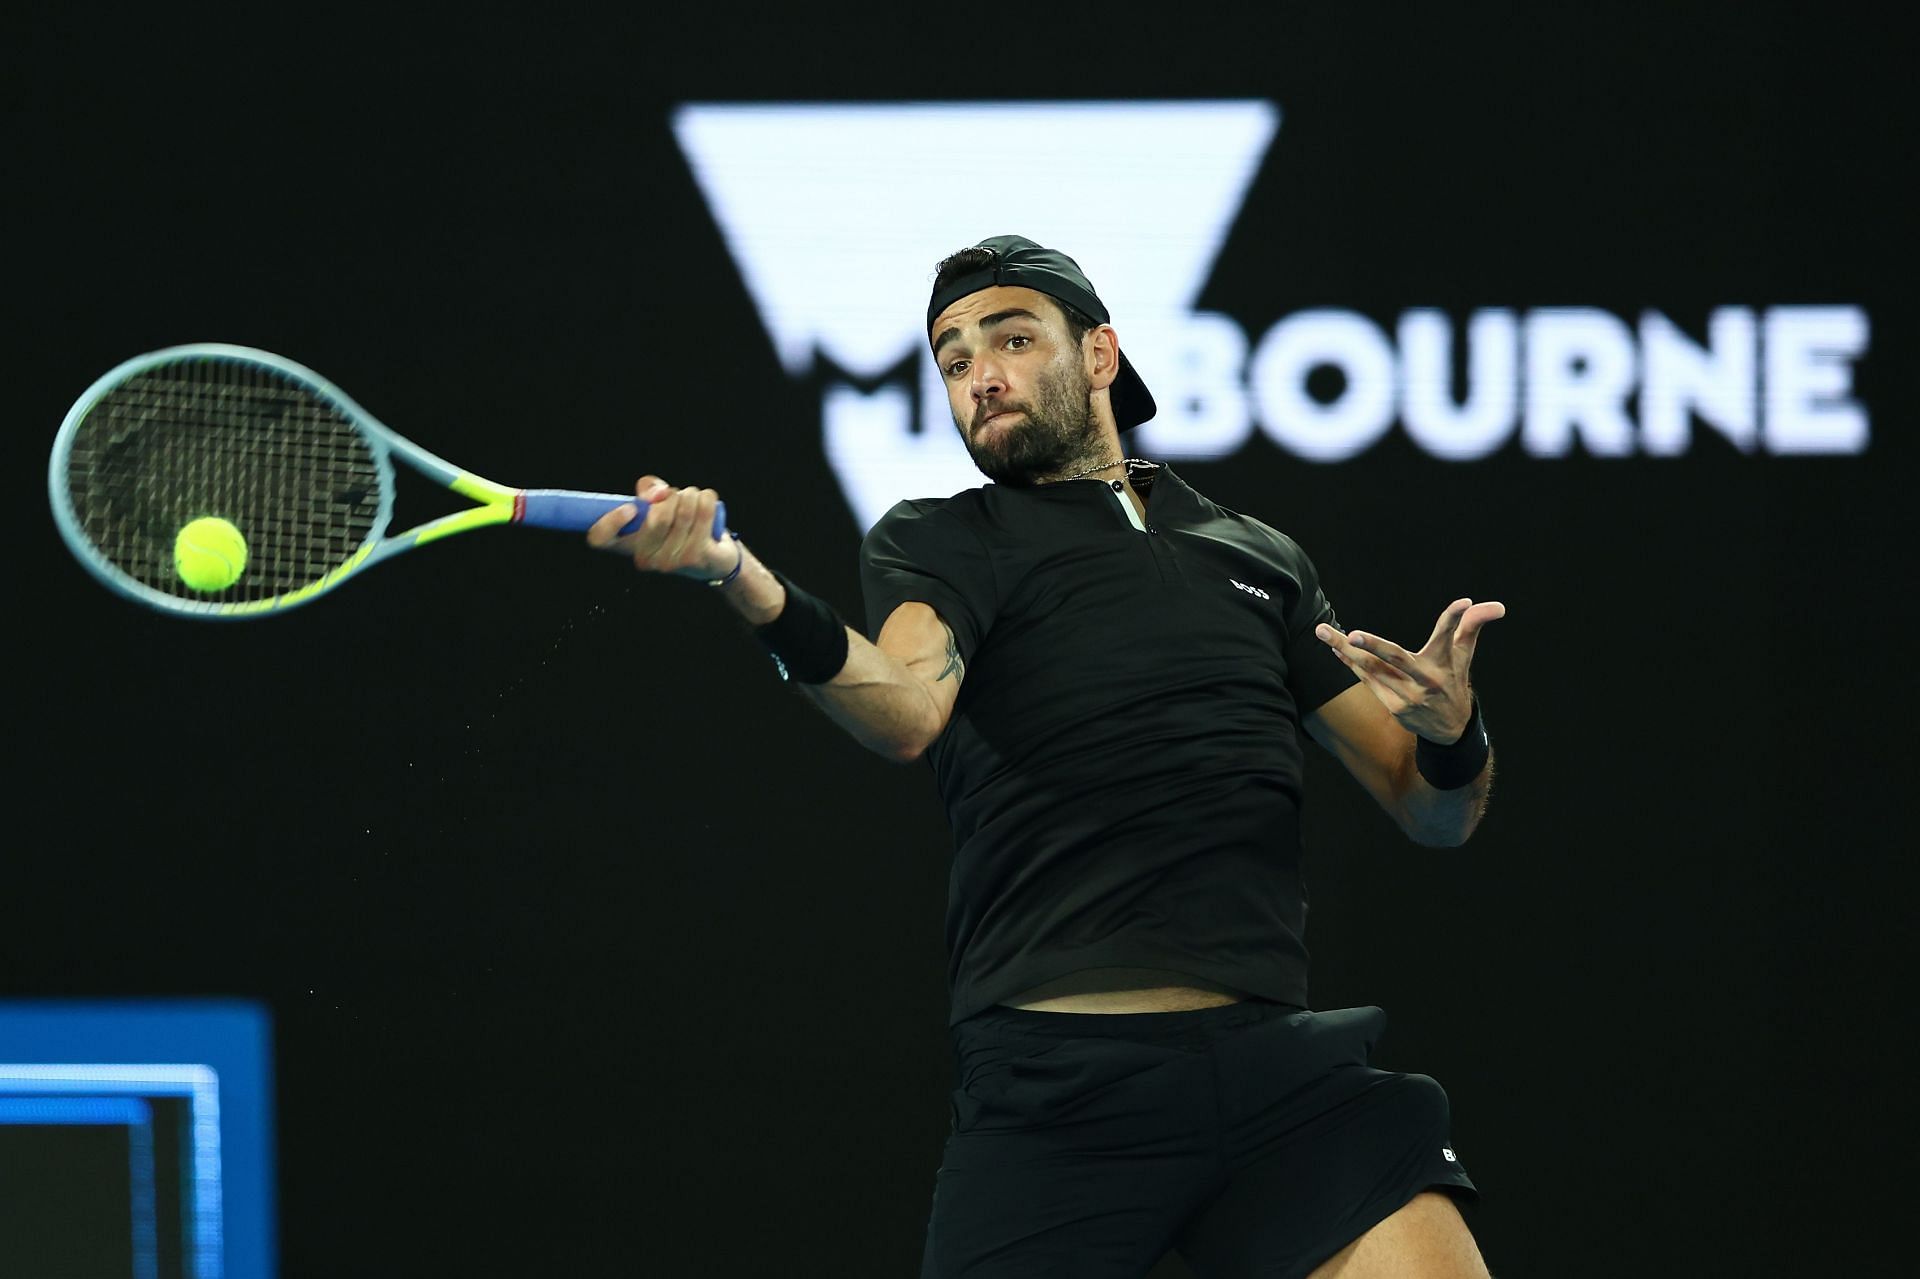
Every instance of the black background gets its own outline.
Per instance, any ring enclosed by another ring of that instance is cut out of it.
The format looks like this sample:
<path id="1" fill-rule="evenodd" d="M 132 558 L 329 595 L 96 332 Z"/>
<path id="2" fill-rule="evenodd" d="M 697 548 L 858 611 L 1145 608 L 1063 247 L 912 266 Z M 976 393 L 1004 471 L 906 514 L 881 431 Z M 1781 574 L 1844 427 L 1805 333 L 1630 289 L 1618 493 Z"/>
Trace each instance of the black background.
<path id="1" fill-rule="evenodd" d="M 1474 668 L 1502 759 L 1492 813 L 1462 851 L 1412 848 L 1324 753 L 1311 755 L 1307 823 L 1318 1007 L 1381 1003 L 1394 1019 L 1379 1060 L 1448 1085 L 1458 1147 L 1488 1197 L 1469 1219 L 1499 1275 L 1830 1272 L 1875 1262 L 1905 1213 L 1907 848 L 1892 803 L 1911 771 L 1906 544 L 1912 454 L 1910 200 L 1897 195 L 1914 136 L 1892 37 L 1831 7 L 1668 5 L 1638 19 L 1595 7 L 1253 8 L 1184 15 L 924 7 L 865 23 L 699 7 L 628 20 L 247 10 L 246 17 L 26 19 L 4 48 L 9 426 L 14 834 L 0 863 L 0 996 L 253 996 L 275 1017 L 283 1274 L 914 1273 L 948 1110 L 941 920 L 947 839 L 929 777 L 872 758 L 775 685 L 750 640 L 695 584 L 642 578 L 555 535 L 481 533 L 396 562 L 283 619 L 219 627 L 157 617 L 97 588 L 60 544 L 41 493 L 48 447 L 69 402 L 119 359 L 183 340 L 256 344 L 316 367 L 396 428 L 473 470 L 511 482 L 625 490 L 643 470 L 718 488 L 759 553 L 857 616 L 856 532 L 817 445 L 818 388 L 784 375 L 667 126 L 676 102 L 1270 97 L 1284 121 L 1201 300 L 1257 334 L 1295 309 L 1582 305 L 1665 312 L 1698 338 L 1716 305 L 1859 304 L 1874 326 L 1855 384 L 1874 432 L 1862 457 L 1743 456 L 1707 430 L 1683 458 L 1432 460 L 1397 434 L 1340 466 L 1305 465 L 1258 438 L 1230 463 L 1179 467 L 1203 493 L 1283 527 L 1309 548 L 1347 624 L 1417 643 L 1454 596 L 1505 601 Z M 987 234 L 1019 229 L 1019 194 L 992 187 L 998 138 L 930 139 Z"/>

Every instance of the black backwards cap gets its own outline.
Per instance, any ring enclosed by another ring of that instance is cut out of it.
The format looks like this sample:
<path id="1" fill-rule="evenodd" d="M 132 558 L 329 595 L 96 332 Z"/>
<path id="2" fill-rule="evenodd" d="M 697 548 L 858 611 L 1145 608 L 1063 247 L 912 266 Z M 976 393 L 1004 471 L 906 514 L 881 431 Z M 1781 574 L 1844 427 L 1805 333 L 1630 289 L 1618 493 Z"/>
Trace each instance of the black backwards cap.
<path id="1" fill-rule="evenodd" d="M 926 324 L 930 334 L 934 321 L 952 302 L 994 285 L 1027 287 L 1066 303 L 1102 324 L 1111 323 L 1108 311 L 1073 258 L 1019 236 L 1005 235 L 989 238 L 971 247 L 992 253 L 992 260 L 977 270 L 960 275 L 935 292 L 929 302 Z M 1123 432 L 1154 417 L 1157 409 L 1152 395 L 1122 350 L 1119 361 L 1119 372 L 1109 392 L 1117 427 Z"/>

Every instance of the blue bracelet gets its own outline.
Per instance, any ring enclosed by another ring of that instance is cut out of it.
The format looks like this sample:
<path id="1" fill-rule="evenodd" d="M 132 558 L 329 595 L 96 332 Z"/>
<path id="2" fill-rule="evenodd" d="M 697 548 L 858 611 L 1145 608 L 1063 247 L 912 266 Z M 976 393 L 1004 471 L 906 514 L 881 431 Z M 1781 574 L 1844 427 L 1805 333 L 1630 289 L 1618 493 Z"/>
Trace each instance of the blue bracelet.
<path id="1" fill-rule="evenodd" d="M 706 584 L 711 587 L 718 588 L 728 585 L 739 573 L 744 563 L 744 549 L 740 544 L 740 535 L 730 530 L 728 534 L 735 542 L 738 555 L 735 565 L 731 572 L 721 579 L 715 580 L 709 580 Z"/>

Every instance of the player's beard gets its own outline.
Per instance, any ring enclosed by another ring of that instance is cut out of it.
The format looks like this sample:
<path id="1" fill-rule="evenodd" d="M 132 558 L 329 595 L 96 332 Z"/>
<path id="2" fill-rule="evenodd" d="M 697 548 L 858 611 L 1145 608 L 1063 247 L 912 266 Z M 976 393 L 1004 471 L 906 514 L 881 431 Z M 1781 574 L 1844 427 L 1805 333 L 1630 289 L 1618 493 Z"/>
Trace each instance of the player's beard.
<path id="1" fill-rule="evenodd" d="M 1041 374 L 1029 401 L 995 400 L 977 404 L 971 424 L 956 421 L 969 454 L 980 471 L 995 482 L 1014 487 L 1030 487 L 1106 460 L 1100 455 L 1103 443 L 1090 400 L 1090 382 L 1083 368 L 1075 361 L 1057 373 Z M 979 437 L 985 418 L 997 412 L 1020 411 L 1024 419 L 994 430 L 984 441 Z"/>

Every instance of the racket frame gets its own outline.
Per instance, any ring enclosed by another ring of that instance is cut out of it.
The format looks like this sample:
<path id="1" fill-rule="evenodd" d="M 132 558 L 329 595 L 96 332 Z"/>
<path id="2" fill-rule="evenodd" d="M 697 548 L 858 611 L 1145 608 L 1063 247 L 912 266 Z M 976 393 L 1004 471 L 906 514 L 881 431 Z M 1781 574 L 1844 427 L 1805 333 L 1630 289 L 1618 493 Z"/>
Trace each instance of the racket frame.
<path id="1" fill-rule="evenodd" d="M 265 350 L 226 343 L 191 343 L 160 349 L 128 359 L 99 377 L 68 411 L 56 438 L 49 464 L 49 497 L 59 531 L 85 568 L 112 590 L 136 602 L 169 613 L 210 620 L 237 620 L 278 613 L 320 597 L 361 571 L 396 554 L 454 534 L 524 519 L 529 491 L 498 483 L 456 467 L 386 426 L 325 377 L 292 360 Z M 166 593 L 136 579 L 102 555 L 85 534 L 66 485 L 74 439 L 91 409 L 115 387 L 154 367 L 203 359 L 262 366 L 300 383 L 338 411 L 366 441 L 380 480 L 377 513 L 362 544 L 338 567 L 312 583 L 266 599 L 235 602 L 184 598 Z M 395 456 L 428 479 L 475 503 L 472 507 L 450 513 L 390 536 L 386 532 L 393 510 Z M 623 532 L 632 532 L 644 519 L 648 504 L 618 495 L 567 494 L 551 490 L 532 490 L 535 494 L 563 498 L 605 497 L 608 511 L 623 502 L 634 503 L 640 512 Z"/>

